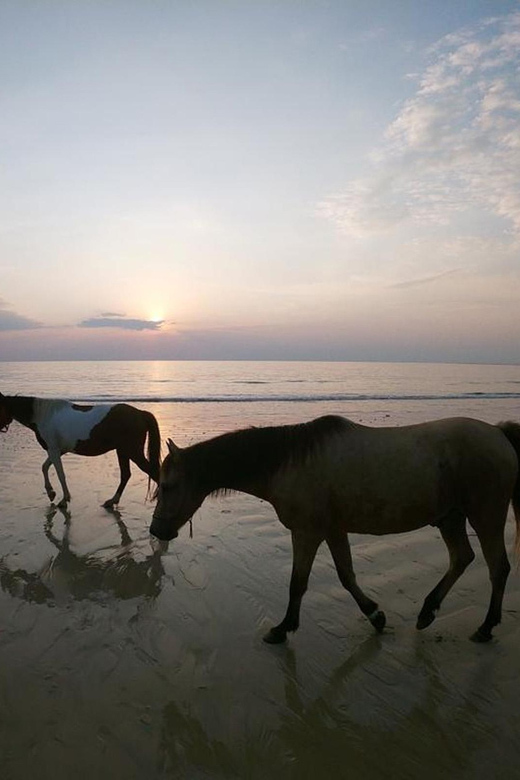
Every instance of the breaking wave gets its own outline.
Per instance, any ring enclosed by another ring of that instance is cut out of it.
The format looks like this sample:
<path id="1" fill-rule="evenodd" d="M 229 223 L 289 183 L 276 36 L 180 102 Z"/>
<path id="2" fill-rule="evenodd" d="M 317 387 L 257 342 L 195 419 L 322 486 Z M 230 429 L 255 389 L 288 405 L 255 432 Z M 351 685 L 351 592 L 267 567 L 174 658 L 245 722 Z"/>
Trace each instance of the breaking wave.
<path id="1" fill-rule="evenodd" d="M 375 393 L 371 394 L 343 393 L 307 394 L 249 394 L 245 393 L 233 394 L 181 395 L 162 396 L 150 395 L 121 395 L 115 396 L 111 394 L 80 397 L 76 397 L 77 401 L 88 403 L 126 402 L 135 403 L 234 403 L 245 402 L 249 403 L 262 402 L 306 402 L 310 403 L 327 402 L 400 401 L 434 401 L 457 400 L 494 399 L 511 400 L 520 399 L 520 392 L 489 392 L 481 391 L 477 392 L 414 394 L 401 394 Z"/>

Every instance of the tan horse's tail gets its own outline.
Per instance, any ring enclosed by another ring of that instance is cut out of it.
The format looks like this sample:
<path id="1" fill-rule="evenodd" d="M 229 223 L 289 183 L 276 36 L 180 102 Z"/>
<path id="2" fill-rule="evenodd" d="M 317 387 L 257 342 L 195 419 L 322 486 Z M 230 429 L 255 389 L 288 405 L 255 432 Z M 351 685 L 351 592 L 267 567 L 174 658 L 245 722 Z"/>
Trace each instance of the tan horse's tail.
<path id="1" fill-rule="evenodd" d="M 520 563 L 520 424 L 511 421 L 507 421 L 498 424 L 499 429 L 500 428 L 514 448 L 518 459 L 519 468 L 512 498 L 512 503 L 516 525 L 515 554 L 516 560 Z"/>
<path id="2" fill-rule="evenodd" d="M 157 484 L 159 480 L 159 476 L 161 460 L 161 442 L 159 426 L 155 416 L 149 412 L 145 412 L 147 423 L 148 442 L 147 443 L 147 454 L 151 472 L 149 477 L 148 486 L 148 496 L 150 495 L 151 489 L 151 484 L 152 480 Z"/>

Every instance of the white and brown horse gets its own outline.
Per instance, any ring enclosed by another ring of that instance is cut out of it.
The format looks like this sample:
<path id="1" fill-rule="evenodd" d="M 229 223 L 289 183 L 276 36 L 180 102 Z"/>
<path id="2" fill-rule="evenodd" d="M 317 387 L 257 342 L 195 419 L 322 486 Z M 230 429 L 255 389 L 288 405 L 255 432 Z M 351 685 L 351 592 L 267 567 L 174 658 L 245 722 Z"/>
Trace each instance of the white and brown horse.
<path id="1" fill-rule="evenodd" d="M 42 467 L 45 489 L 50 500 L 54 500 L 56 494 L 49 480 L 49 469 L 53 464 L 64 494 L 58 505 L 65 507 L 71 498 L 67 484 L 61 458 L 62 454 L 69 453 L 90 456 L 97 456 L 116 449 L 120 470 L 120 483 L 113 497 L 104 502 L 103 506 L 110 508 L 118 503 L 131 474 L 130 461 L 134 462 L 151 480 L 158 482 L 160 463 L 160 434 L 158 424 L 153 414 L 122 403 L 92 406 L 75 404 L 66 400 L 46 399 L 24 396 L 8 396 L 0 394 L 0 431 L 6 431 L 13 419 L 33 430 L 39 443 L 47 451 L 48 456 Z M 145 454 L 145 443 L 148 436 L 147 458 Z"/>
<path id="2" fill-rule="evenodd" d="M 266 635 L 266 642 L 283 642 L 288 632 L 298 629 L 300 606 L 318 546 L 326 540 L 342 583 L 377 630 L 384 630 L 385 616 L 376 603 L 361 590 L 355 579 L 348 537 L 349 532 L 381 535 L 409 531 L 428 525 L 437 526 L 449 551 L 449 569 L 434 589 L 427 595 L 417 621 L 417 628 L 423 629 L 433 621 L 443 599 L 474 557 L 466 531 L 466 519 L 477 534 L 490 573 L 492 594 L 487 616 L 472 638 L 480 642 L 491 639 L 493 627 L 500 622 L 504 589 L 510 568 L 504 542 L 504 528 L 509 505 L 512 500 L 517 524 L 517 545 L 520 533 L 520 424 L 504 423 L 494 426 L 477 420 L 454 418 L 401 427 L 369 428 L 336 416 L 326 416 L 305 424 L 239 430 L 181 449 L 168 440 L 169 452 L 161 466 L 157 505 L 149 531 L 160 540 L 176 538 L 179 528 L 189 520 L 208 495 L 223 490 L 243 491 L 272 503 L 280 520 L 292 532 L 293 560 L 289 602 L 285 618 Z"/>

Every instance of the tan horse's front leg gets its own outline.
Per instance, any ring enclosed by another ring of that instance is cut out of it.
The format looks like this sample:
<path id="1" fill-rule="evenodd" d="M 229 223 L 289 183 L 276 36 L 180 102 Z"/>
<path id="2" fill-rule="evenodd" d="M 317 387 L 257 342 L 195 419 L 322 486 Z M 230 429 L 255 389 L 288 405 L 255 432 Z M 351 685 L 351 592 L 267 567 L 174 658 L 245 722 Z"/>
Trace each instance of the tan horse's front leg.
<path id="1" fill-rule="evenodd" d="M 290 586 L 290 597 L 286 614 L 281 623 L 271 629 L 264 637 L 265 642 L 275 644 L 285 642 L 288 631 L 296 631 L 299 626 L 299 617 L 302 598 L 307 588 L 310 572 L 319 546 L 323 540 L 323 536 L 303 531 L 292 531 L 293 555 L 293 565 Z"/>
<path id="2" fill-rule="evenodd" d="M 332 555 L 339 579 L 343 586 L 353 597 L 363 614 L 367 617 L 379 634 L 385 629 L 386 619 L 384 612 L 378 608 L 378 604 L 368 597 L 358 586 L 354 572 L 349 540 L 347 533 L 337 529 L 329 532 L 326 539 L 328 545 Z"/>

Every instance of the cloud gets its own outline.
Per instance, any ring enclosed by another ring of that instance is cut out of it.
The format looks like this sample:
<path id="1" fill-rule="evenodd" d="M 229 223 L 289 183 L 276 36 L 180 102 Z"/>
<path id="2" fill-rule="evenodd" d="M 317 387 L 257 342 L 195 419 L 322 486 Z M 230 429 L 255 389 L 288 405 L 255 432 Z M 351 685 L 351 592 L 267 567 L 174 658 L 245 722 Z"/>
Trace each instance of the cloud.
<path id="1" fill-rule="evenodd" d="M 124 315 L 109 312 L 101 315 L 84 320 L 78 324 L 78 327 L 85 328 L 108 328 L 138 331 L 149 330 L 156 331 L 160 330 L 164 323 L 164 319 L 159 321 L 129 318 Z"/>
<path id="2" fill-rule="evenodd" d="M 427 276 L 415 279 L 407 280 L 388 285 L 389 288 L 397 289 L 415 287 L 428 285 L 449 276 L 460 273 L 461 269 L 457 268 L 446 270 L 437 274 Z"/>
<path id="3" fill-rule="evenodd" d="M 430 63 L 419 77 L 415 95 L 405 103 L 386 131 L 381 148 L 372 154 L 373 169 L 369 176 L 348 183 L 343 191 L 327 198 L 318 207 L 319 212 L 336 223 L 341 231 L 356 237 L 373 235 L 405 223 L 432 227 L 453 224 L 465 212 L 476 210 L 500 219 L 503 230 L 518 238 L 520 234 L 520 81 L 518 77 L 520 65 L 520 12 L 484 22 L 478 26 L 443 38 L 429 53 Z"/>
<path id="4" fill-rule="evenodd" d="M 0 331 L 16 331 L 42 328 L 42 324 L 37 321 L 11 311 L 11 307 L 4 301 L 0 298 Z"/>

